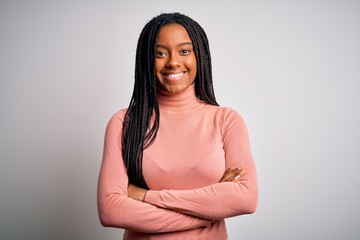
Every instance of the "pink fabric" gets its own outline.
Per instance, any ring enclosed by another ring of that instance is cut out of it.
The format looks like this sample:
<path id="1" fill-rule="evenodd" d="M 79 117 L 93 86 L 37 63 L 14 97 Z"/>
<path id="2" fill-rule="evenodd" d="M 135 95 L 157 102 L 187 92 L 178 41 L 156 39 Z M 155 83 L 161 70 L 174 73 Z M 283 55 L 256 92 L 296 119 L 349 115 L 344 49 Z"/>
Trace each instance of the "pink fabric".
<path id="1" fill-rule="evenodd" d="M 121 155 L 121 129 L 125 110 L 121 110 L 112 117 L 107 126 L 105 140 L 103 159 L 99 177 L 98 190 L 98 207 L 100 219 L 103 225 L 128 229 L 124 233 L 124 239 L 175 239 L 227 239 L 227 234 L 224 218 L 255 212 L 257 204 L 258 194 L 256 172 L 250 149 L 247 131 L 243 119 L 232 109 L 208 105 L 198 100 L 195 95 L 194 84 L 183 93 L 169 96 L 162 92 L 158 94 L 160 109 L 160 128 L 154 143 L 144 151 L 143 164 L 143 174 L 150 189 L 146 195 L 145 202 L 139 202 L 127 197 L 127 191 L 128 179 Z M 231 182 L 219 183 L 224 171 L 233 164 L 247 170 L 238 182 Z"/>

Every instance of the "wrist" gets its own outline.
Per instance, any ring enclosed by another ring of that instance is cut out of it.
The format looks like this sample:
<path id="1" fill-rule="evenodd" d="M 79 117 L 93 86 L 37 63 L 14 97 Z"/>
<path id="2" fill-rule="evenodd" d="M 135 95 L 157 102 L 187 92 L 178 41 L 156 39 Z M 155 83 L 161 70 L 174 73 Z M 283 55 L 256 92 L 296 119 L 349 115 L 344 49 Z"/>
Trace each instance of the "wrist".
<path id="1" fill-rule="evenodd" d="M 147 190 L 145 190 L 143 195 L 142 202 L 145 202 L 147 192 L 149 191 Z"/>

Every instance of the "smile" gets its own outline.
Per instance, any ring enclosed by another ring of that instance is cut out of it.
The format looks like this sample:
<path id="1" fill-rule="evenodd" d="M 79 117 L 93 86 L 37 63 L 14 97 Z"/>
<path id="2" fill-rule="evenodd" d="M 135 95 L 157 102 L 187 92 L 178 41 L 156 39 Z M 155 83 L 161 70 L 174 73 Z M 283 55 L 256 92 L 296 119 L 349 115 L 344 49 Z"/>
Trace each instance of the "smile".
<path id="1" fill-rule="evenodd" d="M 164 76 L 166 76 L 166 77 L 171 79 L 178 80 L 184 75 L 184 72 L 179 72 L 181 73 L 175 73 L 171 74 L 165 73 Z"/>

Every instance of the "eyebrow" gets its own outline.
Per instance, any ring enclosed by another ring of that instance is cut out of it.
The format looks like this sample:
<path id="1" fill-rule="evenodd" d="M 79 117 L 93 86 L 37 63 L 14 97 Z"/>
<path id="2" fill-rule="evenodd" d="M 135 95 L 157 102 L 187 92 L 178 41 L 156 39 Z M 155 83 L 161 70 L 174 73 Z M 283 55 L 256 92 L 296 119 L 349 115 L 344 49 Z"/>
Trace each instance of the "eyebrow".
<path id="1" fill-rule="evenodd" d="M 192 42 L 184 42 L 179 44 L 178 43 L 178 47 L 180 47 L 186 45 L 193 45 Z M 159 47 L 167 49 L 167 47 L 166 46 L 161 44 L 157 44 L 156 47 Z"/>

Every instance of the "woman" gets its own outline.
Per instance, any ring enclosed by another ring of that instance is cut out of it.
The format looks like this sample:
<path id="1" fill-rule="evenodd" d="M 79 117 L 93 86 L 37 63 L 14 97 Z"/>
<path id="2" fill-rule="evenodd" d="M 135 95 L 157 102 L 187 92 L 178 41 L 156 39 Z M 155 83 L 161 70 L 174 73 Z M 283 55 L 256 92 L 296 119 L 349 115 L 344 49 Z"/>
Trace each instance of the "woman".
<path id="1" fill-rule="evenodd" d="M 258 196 L 256 170 L 251 155 L 246 127 L 241 117 L 232 109 L 219 107 L 215 99 L 212 82 L 211 61 L 208 41 L 205 33 L 198 23 L 184 15 L 176 13 L 159 15 L 146 24 L 139 38 L 136 56 L 135 85 L 129 108 L 121 110 L 111 118 L 106 130 L 103 159 L 99 177 L 98 190 L 98 208 L 101 225 L 126 229 L 123 239 L 227 239 L 227 233 L 224 219 L 233 216 L 252 213 L 256 210 Z"/>

